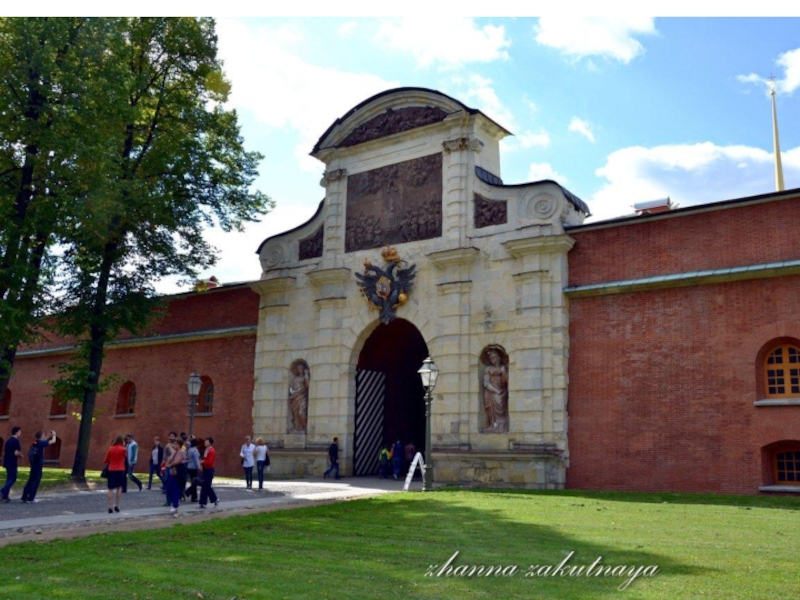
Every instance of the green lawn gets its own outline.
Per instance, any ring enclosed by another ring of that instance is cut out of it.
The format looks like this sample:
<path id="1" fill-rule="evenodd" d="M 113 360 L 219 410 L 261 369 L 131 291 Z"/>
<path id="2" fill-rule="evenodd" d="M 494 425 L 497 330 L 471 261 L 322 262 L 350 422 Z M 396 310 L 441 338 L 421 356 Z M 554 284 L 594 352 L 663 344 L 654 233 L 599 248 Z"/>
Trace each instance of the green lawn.
<path id="1" fill-rule="evenodd" d="M 261 598 L 322 599 L 380 598 L 459 599 L 584 599 L 624 597 L 634 599 L 783 599 L 800 597 L 800 577 L 796 574 L 800 552 L 800 499 L 659 494 L 442 490 L 427 494 L 396 494 L 324 506 L 221 519 L 162 530 L 98 535 L 73 541 L 17 544 L 0 549 L 0 597 L 21 599 L 102 598 L 241 600 Z M 552 576 L 553 568 L 566 559 L 565 567 L 588 567 L 599 558 L 601 567 L 658 567 L 655 576 L 640 576 L 621 591 L 625 576 Z M 462 576 L 467 565 L 505 567 L 506 576 Z M 458 551 L 450 565 L 459 576 L 426 576 L 432 565 L 442 565 Z M 525 576 L 531 565 L 538 565 L 537 576 Z"/>

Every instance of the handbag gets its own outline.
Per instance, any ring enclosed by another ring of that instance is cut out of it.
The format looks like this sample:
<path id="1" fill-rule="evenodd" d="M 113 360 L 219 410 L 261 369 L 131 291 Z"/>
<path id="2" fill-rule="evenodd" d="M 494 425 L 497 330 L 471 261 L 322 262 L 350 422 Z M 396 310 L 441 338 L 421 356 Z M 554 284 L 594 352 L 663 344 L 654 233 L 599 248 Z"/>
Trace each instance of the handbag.
<path id="1" fill-rule="evenodd" d="M 174 466 L 170 468 L 170 475 L 173 477 L 177 477 L 178 473 L 177 471 L 177 467 Z"/>
<path id="2" fill-rule="evenodd" d="M 100 474 L 101 479 L 102 478 L 106 478 L 107 479 L 109 475 L 109 471 L 108 466 L 105 466 L 102 470 Z"/>

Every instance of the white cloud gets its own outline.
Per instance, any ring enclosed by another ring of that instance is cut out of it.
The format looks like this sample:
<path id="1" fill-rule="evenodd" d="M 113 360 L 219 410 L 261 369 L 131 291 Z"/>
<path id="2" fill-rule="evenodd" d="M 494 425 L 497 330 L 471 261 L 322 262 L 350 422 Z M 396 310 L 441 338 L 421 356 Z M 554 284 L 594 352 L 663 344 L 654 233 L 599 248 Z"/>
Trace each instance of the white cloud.
<path id="1" fill-rule="evenodd" d="M 219 39 L 219 56 L 224 60 L 226 73 L 234 85 L 230 101 L 235 108 L 252 113 L 258 122 L 269 128 L 291 128 L 299 133 L 301 140 L 294 152 L 304 170 L 318 173 L 323 165 L 307 156 L 320 136 L 335 120 L 364 99 L 384 90 L 400 86 L 398 82 L 388 81 L 369 73 L 354 73 L 312 64 L 302 59 L 297 53 L 295 47 L 302 38 L 302 33 L 295 28 L 283 27 L 276 31 L 261 27 L 254 27 L 234 19 L 220 19 L 217 24 Z"/>
<path id="2" fill-rule="evenodd" d="M 478 109 L 490 118 L 513 133 L 517 126 L 514 115 L 502 102 L 494 89 L 492 80 L 476 74 L 472 74 L 465 79 L 460 77 L 454 77 L 450 80 L 462 87 L 456 95 L 467 105 Z M 550 135 L 542 128 L 535 131 L 524 130 L 505 138 L 501 142 L 501 151 L 510 152 L 537 147 L 542 148 L 549 146 L 551 141 Z"/>
<path id="3" fill-rule="evenodd" d="M 337 33 L 342 37 L 349 37 L 354 31 L 358 25 L 355 21 L 350 21 L 340 25 L 337 29 Z"/>
<path id="4" fill-rule="evenodd" d="M 273 210 L 259 223 L 248 224 L 243 232 L 225 232 L 219 228 L 205 229 L 204 238 L 218 250 L 219 262 L 200 275 L 202 279 L 214 275 L 224 284 L 257 280 L 261 277 L 260 261 L 255 253 L 259 245 L 267 238 L 295 227 L 299 224 L 305 223 L 315 212 L 318 206 L 286 202 L 279 202 Z M 160 281 L 155 285 L 156 291 L 162 294 L 169 294 L 187 291 L 187 287 L 180 288 L 176 277 L 170 277 Z"/>
<path id="5" fill-rule="evenodd" d="M 555 48 L 575 60 L 595 56 L 616 60 L 627 64 L 634 58 L 644 52 L 644 48 L 635 36 L 653 35 L 657 33 L 653 18 L 645 17 L 612 18 L 584 17 L 558 17 L 541 17 L 534 29 L 536 41 L 543 45 Z"/>
<path id="6" fill-rule="evenodd" d="M 594 143 L 596 141 L 589 122 L 578 117 L 573 117 L 568 127 L 569 131 L 578 133 Z"/>
<path id="7" fill-rule="evenodd" d="M 785 77 L 778 82 L 779 86 L 778 91 L 785 93 L 790 94 L 800 86 L 800 48 L 781 54 L 776 62 L 785 69 Z"/>
<path id="8" fill-rule="evenodd" d="M 426 67 L 436 64 L 441 68 L 454 68 L 473 62 L 485 63 L 509 58 L 506 50 L 511 44 L 503 26 L 484 25 L 479 27 L 472 18 L 447 18 L 425 17 L 427 18 L 383 20 L 375 39 L 379 42 L 385 43 L 391 48 L 412 54 L 420 67 Z"/>
<path id="9" fill-rule="evenodd" d="M 669 197 L 681 207 L 766 193 L 775 191 L 773 154 L 762 149 L 745 146 L 718 146 L 710 142 L 696 144 L 668 145 L 647 148 L 639 146 L 624 148 L 609 155 L 606 164 L 595 173 L 607 181 L 589 201 L 594 220 L 614 217 L 632 213 L 633 203 Z M 800 147 L 782 153 L 786 188 L 794 187 L 800 182 Z"/>
<path id="10" fill-rule="evenodd" d="M 553 169 L 549 163 L 532 163 L 529 168 L 528 177 L 528 181 L 539 181 L 547 179 L 553 180 L 563 185 L 567 183 L 567 178 Z"/>
<path id="11" fill-rule="evenodd" d="M 541 129 L 536 132 L 528 131 L 524 131 L 517 135 L 515 137 L 521 147 L 525 149 L 536 147 L 544 148 L 549 146 L 551 141 L 550 136 L 545 130 Z"/>
<path id="12" fill-rule="evenodd" d="M 474 74 L 468 77 L 466 81 L 453 80 L 465 86 L 464 90 L 459 92 L 458 97 L 467 105 L 478 109 L 490 118 L 509 130 L 513 130 L 515 123 L 514 115 L 500 100 L 492 84 L 493 80 Z"/>
<path id="13" fill-rule="evenodd" d="M 800 48 L 780 54 L 775 62 L 784 72 L 784 77 L 771 80 L 755 73 L 751 73 L 746 75 L 738 75 L 737 80 L 743 83 L 754 83 L 763 86 L 768 95 L 773 86 L 778 94 L 790 94 L 800 87 Z"/>

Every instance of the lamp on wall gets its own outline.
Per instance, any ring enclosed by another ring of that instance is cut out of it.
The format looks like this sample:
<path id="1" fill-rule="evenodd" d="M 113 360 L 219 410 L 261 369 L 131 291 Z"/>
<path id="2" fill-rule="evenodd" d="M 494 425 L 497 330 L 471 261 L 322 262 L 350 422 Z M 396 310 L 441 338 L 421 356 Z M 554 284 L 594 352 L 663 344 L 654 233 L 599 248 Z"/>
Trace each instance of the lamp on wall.
<path id="1" fill-rule="evenodd" d="M 439 369 L 429 356 L 423 362 L 422 367 L 417 371 L 420 375 L 425 392 L 426 441 L 425 448 L 425 464 L 423 484 L 423 491 L 430 490 L 432 485 L 432 474 L 433 468 L 431 456 L 432 456 L 431 437 L 431 416 L 432 392 L 436 385 L 439 373 Z"/>
<path id="2" fill-rule="evenodd" d="M 197 398 L 202 386 L 202 380 L 196 371 L 193 371 L 187 383 L 188 392 L 190 397 L 189 408 L 189 436 L 193 436 L 193 424 L 195 412 L 197 404 Z"/>

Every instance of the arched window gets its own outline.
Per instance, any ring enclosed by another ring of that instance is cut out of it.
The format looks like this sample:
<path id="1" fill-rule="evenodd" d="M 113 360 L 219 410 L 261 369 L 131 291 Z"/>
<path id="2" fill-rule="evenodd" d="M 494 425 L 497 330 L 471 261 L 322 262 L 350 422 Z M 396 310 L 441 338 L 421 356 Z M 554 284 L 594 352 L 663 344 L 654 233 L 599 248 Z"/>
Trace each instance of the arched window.
<path id="1" fill-rule="evenodd" d="M 51 400 L 50 413 L 50 417 L 65 417 L 67 413 L 67 402 L 63 401 L 58 395 L 54 395 Z"/>
<path id="2" fill-rule="evenodd" d="M 10 390 L 7 388 L 4 393 L 2 399 L 0 402 L 0 417 L 8 417 L 10 408 L 11 394 Z"/>
<path id="3" fill-rule="evenodd" d="M 792 344 L 783 344 L 771 350 L 766 356 L 764 363 L 764 375 L 766 398 L 800 398 L 800 348 Z"/>
<path id="4" fill-rule="evenodd" d="M 212 379 L 206 376 L 201 376 L 202 385 L 197 400 L 197 407 L 196 412 L 200 414 L 210 414 L 213 412 L 214 390 L 214 385 Z"/>
<path id="5" fill-rule="evenodd" d="M 119 391 L 116 410 L 116 415 L 132 415 L 135 413 L 136 395 L 136 388 L 133 382 L 129 381 L 122 385 Z"/>

